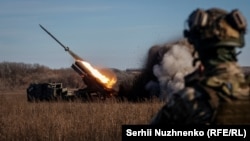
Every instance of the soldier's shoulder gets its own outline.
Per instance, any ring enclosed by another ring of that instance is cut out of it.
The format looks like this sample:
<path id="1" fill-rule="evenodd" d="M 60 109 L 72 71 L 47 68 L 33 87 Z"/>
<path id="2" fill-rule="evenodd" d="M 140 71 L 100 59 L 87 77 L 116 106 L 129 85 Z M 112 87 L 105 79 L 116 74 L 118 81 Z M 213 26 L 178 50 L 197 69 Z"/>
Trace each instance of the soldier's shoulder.
<path id="1" fill-rule="evenodd" d="M 186 101 L 192 101 L 202 96 L 202 92 L 198 89 L 195 87 L 185 87 L 185 88 L 181 90 L 177 93 L 176 92 L 175 97 L 178 97 Z"/>

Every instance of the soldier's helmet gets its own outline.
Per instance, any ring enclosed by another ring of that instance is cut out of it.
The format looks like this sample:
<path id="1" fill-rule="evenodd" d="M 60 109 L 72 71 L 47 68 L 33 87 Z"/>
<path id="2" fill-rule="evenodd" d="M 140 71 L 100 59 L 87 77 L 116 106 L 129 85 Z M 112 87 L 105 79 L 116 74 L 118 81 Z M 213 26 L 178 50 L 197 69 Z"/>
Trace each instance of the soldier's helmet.
<path id="1" fill-rule="evenodd" d="M 201 9 L 197 8 L 199 9 L 194 10 L 189 16 L 187 20 L 188 28 L 184 30 L 184 37 L 186 37 L 189 41 L 189 42 L 193 44 L 198 51 L 202 49 L 220 46 L 237 47 L 243 47 L 244 45 L 244 34 L 246 33 L 247 23 L 245 18 L 241 13 L 239 10 L 235 9 L 230 12 L 228 12 L 222 9 L 217 8 L 213 8 L 206 10 Z"/>

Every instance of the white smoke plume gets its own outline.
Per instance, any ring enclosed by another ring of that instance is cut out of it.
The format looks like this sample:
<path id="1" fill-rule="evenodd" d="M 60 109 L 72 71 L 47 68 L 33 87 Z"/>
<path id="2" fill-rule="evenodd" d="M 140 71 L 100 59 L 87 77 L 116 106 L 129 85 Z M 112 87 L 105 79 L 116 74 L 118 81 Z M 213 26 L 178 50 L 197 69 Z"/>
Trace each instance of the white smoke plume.
<path id="1" fill-rule="evenodd" d="M 184 77 L 192 72 L 196 69 L 198 65 L 194 66 L 193 65 L 194 56 L 193 55 L 193 46 L 188 43 L 186 39 L 183 39 L 173 43 L 168 43 L 161 46 L 158 50 L 158 62 L 153 65 L 152 67 L 153 75 L 157 77 L 160 88 L 160 92 L 159 96 L 160 100 L 167 101 L 173 94 L 174 93 L 184 88 Z"/>

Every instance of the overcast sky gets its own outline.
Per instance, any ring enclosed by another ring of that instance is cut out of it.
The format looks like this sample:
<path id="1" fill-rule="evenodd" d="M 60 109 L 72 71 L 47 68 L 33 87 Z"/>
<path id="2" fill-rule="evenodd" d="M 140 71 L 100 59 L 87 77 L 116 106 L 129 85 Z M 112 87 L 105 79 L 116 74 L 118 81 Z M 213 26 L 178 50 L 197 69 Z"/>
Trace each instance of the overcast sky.
<path id="1" fill-rule="evenodd" d="M 249 13 L 250 5 L 248 0 L 128 0 L 124 1 L 112 0 L 74 0 L 70 1 L 62 0 L 1 0 L 0 5 L 0 62 L 6 61 L 9 62 L 19 62 L 31 64 L 38 64 L 54 68 L 66 68 L 71 66 L 73 59 L 46 33 L 38 25 L 42 25 L 64 44 L 70 48 L 74 52 L 89 62 L 96 66 L 116 68 L 120 69 L 133 68 L 139 68 L 142 64 L 147 51 L 151 46 L 177 39 L 183 36 L 182 32 L 185 27 L 185 21 L 190 13 L 197 8 L 205 8 L 218 7 L 230 11 L 235 8 L 240 9 L 248 21 L 250 21 L 250 17 Z M 246 45 L 239 56 L 239 65 L 250 66 L 250 36 L 247 32 L 246 41 Z"/>

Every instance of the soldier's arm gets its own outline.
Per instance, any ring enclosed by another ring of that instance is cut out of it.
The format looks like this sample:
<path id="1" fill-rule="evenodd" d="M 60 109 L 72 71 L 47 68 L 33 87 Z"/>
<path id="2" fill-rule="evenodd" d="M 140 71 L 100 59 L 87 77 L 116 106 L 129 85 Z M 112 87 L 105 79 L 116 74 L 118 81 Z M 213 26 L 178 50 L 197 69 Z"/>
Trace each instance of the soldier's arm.
<path id="1" fill-rule="evenodd" d="M 152 125 L 163 124 L 209 124 L 213 115 L 213 111 L 210 104 L 209 103 L 207 95 L 206 95 L 202 93 L 196 92 L 192 89 L 185 89 L 179 93 L 175 94 L 173 99 L 168 103 L 164 105 L 153 119 L 151 123 Z"/>

